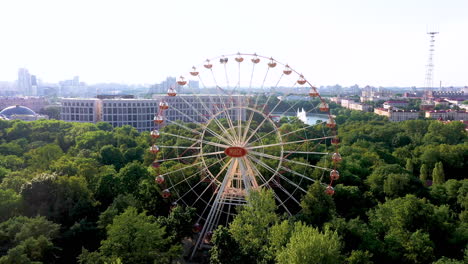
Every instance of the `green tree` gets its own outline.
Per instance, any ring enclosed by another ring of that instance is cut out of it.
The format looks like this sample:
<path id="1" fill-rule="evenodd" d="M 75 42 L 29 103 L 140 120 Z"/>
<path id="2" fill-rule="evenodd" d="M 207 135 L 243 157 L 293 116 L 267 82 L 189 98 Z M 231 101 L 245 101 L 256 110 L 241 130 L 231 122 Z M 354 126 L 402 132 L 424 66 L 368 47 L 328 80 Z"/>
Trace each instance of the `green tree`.
<path id="1" fill-rule="evenodd" d="M 119 172 L 117 176 L 119 180 L 121 190 L 125 193 L 138 194 L 138 187 L 140 183 L 143 179 L 148 179 L 150 176 L 148 169 L 140 163 L 135 161 L 131 163 L 126 164 Z"/>
<path id="2" fill-rule="evenodd" d="M 407 159 L 406 162 L 406 164 L 405 169 L 412 175 L 414 172 L 414 165 L 412 160 L 411 159 Z"/>
<path id="3" fill-rule="evenodd" d="M 55 256 L 54 256 L 56 249 L 52 242 L 53 239 L 57 238 L 60 225 L 48 221 L 43 217 L 29 218 L 22 216 L 17 217 L 14 217 L 4 222 L 0 223 L 0 257 L 0 264 L 13 263 L 51 263 L 55 261 Z"/>
<path id="4" fill-rule="evenodd" d="M 123 166 L 124 162 L 124 158 L 120 150 L 117 148 L 111 145 L 105 145 L 107 146 L 103 146 L 100 150 L 101 163 L 105 165 L 114 165 L 116 169 L 117 170 L 118 170 Z"/>
<path id="5" fill-rule="evenodd" d="M 371 262 L 372 255 L 373 254 L 368 251 L 354 250 L 350 253 L 352 254 L 346 259 L 346 263 L 349 264 L 373 264 L 372 260 Z"/>
<path id="6" fill-rule="evenodd" d="M 304 263 L 313 264 L 315 263 L 320 264 L 333 264 L 342 262 L 342 257 L 340 253 L 341 243 L 338 234 L 326 228 L 323 233 L 316 228 L 310 227 L 300 222 L 295 224 L 294 232 L 293 230 L 290 240 L 286 246 L 277 256 L 277 262 L 280 264 L 284 263 L 293 264 L 300 264 Z"/>
<path id="7" fill-rule="evenodd" d="M 326 222 L 330 221 L 335 215 L 335 205 L 331 197 L 325 193 L 325 188 L 317 180 L 314 184 L 310 185 L 308 191 L 301 201 L 302 210 L 298 218 L 308 224 L 320 227 Z"/>
<path id="8" fill-rule="evenodd" d="M 170 245 L 171 237 L 165 238 L 166 234 L 165 227 L 163 227 L 157 222 L 155 217 L 146 215 L 145 213 L 138 214 L 137 208 L 129 207 L 120 215 L 115 218 L 112 224 L 107 227 L 107 239 L 102 241 L 99 251 L 103 257 L 112 260 L 119 258 L 125 263 L 170 263 L 181 255 L 181 247 L 177 245 Z"/>
<path id="9" fill-rule="evenodd" d="M 241 251 L 239 243 L 234 239 L 230 233 L 228 228 L 220 226 L 215 231 L 212 238 L 213 246 L 210 250 L 210 263 L 215 264 L 227 264 L 248 263 L 248 256 L 245 256 Z"/>
<path id="10" fill-rule="evenodd" d="M 433 184 L 443 184 L 445 181 L 445 176 L 442 162 L 437 162 L 435 165 L 435 166 L 432 173 Z"/>
<path id="11" fill-rule="evenodd" d="M 429 169 L 428 169 L 426 164 L 422 164 L 420 169 L 420 173 L 419 177 L 422 183 L 425 185 L 427 184 L 427 182 L 429 174 Z"/>
<path id="12" fill-rule="evenodd" d="M 408 187 L 410 183 L 411 179 L 409 175 L 404 173 L 399 174 L 395 174 L 393 173 L 388 175 L 384 181 L 384 184 L 383 189 L 385 194 L 389 197 L 396 197 L 404 195 L 405 193 L 409 191 Z"/>
<path id="13" fill-rule="evenodd" d="M 241 250 L 243 255 L 251 256 L 255 259 L 263 259 L 265 252 L 264 248 L 268 241 L 268 229 L 280 220 L 279 219 L 275 212 L 277 208 L 275 202 L 272 191 L 262 189 L 258 191 L 251 191 L 247 197 L 248 205 L 246 206 L 240 207 L 238 214 L 230 225 L 229 230 L 233 237 L 241 246 Z"/>
<path id="14" fill-rule="evenodd" d="M 47 145 L 34 149 L 25 154 L 29 168 L 42 172 L 46 171 L 49 167 L 52 162 L 57 160 L 64 154 L 62 150 L 58 145 L 54 144 L 47 144 Z"/>
<path id="15" fill-rule="evenodd" d="M 4 221 L 17 214 L 19 210 L 21 203 L 21 198 L 14 190 L 8 189 L 5 190 L 0 188 L 0 222 Z"/>

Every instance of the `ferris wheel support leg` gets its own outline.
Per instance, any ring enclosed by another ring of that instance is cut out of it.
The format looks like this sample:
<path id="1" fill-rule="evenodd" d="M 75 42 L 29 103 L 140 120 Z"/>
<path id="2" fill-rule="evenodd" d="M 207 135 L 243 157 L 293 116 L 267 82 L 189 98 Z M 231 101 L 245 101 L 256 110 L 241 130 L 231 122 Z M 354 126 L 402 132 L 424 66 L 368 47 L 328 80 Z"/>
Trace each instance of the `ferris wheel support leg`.
<path id="1" fill-rule="evenodd" d="M 231 182 L 235 162 L 231 162 L 221 185 L 212 206 L 201 231 L 191 254 L 190 259 L 192 259 L 197 251 L 200 249 L 204 238 L 208 231 L 212 231 L 214 223 L 213 221 L 217 216 L 220 212 L 219 213 L 220 202 L 222 198 L 225 189 L 229 182 Z"/>

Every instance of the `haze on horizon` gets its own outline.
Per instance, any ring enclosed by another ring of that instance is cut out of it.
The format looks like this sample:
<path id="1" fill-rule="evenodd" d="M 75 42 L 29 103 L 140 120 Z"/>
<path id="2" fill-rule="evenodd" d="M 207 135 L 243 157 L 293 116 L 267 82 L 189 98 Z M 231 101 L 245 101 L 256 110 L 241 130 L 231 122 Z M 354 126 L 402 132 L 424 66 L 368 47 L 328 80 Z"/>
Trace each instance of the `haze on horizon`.
<path id="1" fill-rule="evenodd" d="M 436 37 L 434 61 L 435 65 L 434 84 L 441 82 L 443 86 L 468 86 L 468 29 L 468 0 L 395 0 L 391 1 L 377 0 L 291 0 L 287 1 L 265 0 L 250 1 L 190 0 L 171 1 L 139 0 L 134 1 L 104 0 L 97 1 L 87 0 L 74 1 L 54 0 L 17 0 L 0 2 L 0 81 L 16 81 L 18 68 L 24 67 L 44 81 L 55 82 L 79 75 L 81 80 L 87 82 L 154 83 L 162 81 L 167 76 L 176 76 L 188 71 L 192 65 L 202 63 L 206 58 L 239 52 L 256 53 L 266 56 L 272 56 L 282 62 L 288 63 L 303 74 L 316 85 L 326 85 L 423 86 L 428 53 L 429 37 L 426 33 L 428 26 L 440 32 Z"/>

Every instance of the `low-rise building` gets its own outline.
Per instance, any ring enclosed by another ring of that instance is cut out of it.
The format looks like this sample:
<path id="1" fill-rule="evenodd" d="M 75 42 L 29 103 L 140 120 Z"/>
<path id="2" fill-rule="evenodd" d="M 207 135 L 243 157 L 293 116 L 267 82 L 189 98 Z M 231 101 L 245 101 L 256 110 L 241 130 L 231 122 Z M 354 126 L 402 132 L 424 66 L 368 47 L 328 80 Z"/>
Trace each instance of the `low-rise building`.
<path id="1" fill-rule="evenodd" d="M 389 121 L 395 122 L 418 119 L 419 115 L 419 111 L 407 111 L 390 109 L 380 108 L 375 108 L 374 111 L 376 114 L 388 117 Z"/>
<path id="2" fill-rule="evenodd" d="M 387 109 L 394 108 L 404 108 L 408 106 L 409 104 L 409 102 L 408 101 L 398 100 L 390 100 L 383 103 L 383 108 Z"/>
<path id="3" fill-rule="evenodd" d="M 356 110 L 360 111 L 367 112 L 371 111 L 372 107 L 371 105 L 364 104 L 356 102 L 354 102 L 349 104 L 348 108 L 352 110 Z"/>
<path id="4" fill-rule="evenodd" d="M 44 115 L 40 115 L 36 113 L 31 109 L 27 107 L 18 105 L 14 105 L 16 106 L 11 106 L 4 108 L 1 112 L 0 110 L 0 115 L 1 119 L 6 120 L 18 120 L 29 121 L 33 121 L 41 119 L 48 119 L 48 116 Z"/>
<path id="5" fill-rule="evenodd" d="M 0 110 L 1 110 L 7 107 L 12 106 L 18 105 L 27 107 L 32 110 L 36 112 L 40 111 L 41 109 L 45 107 L 48 103 L 47 99 L 43 97 L 0 97 Z"/>
<path id="6" fill-rule="evenodd" d="M 439 111 L 429 111 L 425 112 L 425 117 L 428 118 L 441 120 L 448 121 L 446 120 L 463 121 L 468 121 L 468 113 L 464 110 L 458 110 L 460 111 L 452 110 L 441 110 Z"/>

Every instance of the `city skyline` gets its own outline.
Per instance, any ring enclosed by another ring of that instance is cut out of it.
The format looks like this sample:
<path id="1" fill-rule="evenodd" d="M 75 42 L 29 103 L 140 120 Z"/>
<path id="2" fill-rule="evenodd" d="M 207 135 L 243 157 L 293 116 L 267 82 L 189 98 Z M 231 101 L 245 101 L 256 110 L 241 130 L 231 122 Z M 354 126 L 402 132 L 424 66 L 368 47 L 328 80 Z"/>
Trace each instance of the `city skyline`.
<path id="1" fill-rule="evenodd" d="M 379 86 L 423 86 L 429 46 L 428 25 L 441 33 L 436 36 L 434 62 L 434 82 L 437 87 L 442 80 L 442 86 L 463 86 L 468 84 L 465 63 L 468 59 L 468 52 L 466 48 L 468 21 L 464 13 L 468 8 L 468 2 L 460 0 L 442 1 L 374 1 L 366 0 L 344 1 L 249 1 L 224 2 L 218 1 L 184 1 L 170 2 L 148 1 L 48 1 L 23 1 L 0 2 L 0 33 L 6 40 L 0 46 L 0 81 L 17 81 L 19 68 L 26 68 L 45 82 L 57 82 L 78 75 L 87 83 L 113 82 L 126 83 L 158 83 L 168 76 L 175 76 L 187 72 L 193 64 L 202 63 L 206 58 L 235 53 L 239 51 L 271 56 L 290 65 L 302 73 L 317 86 L 339 84 L 346 86 L 357 84 L 362 87 L 366 85 Z"/>

